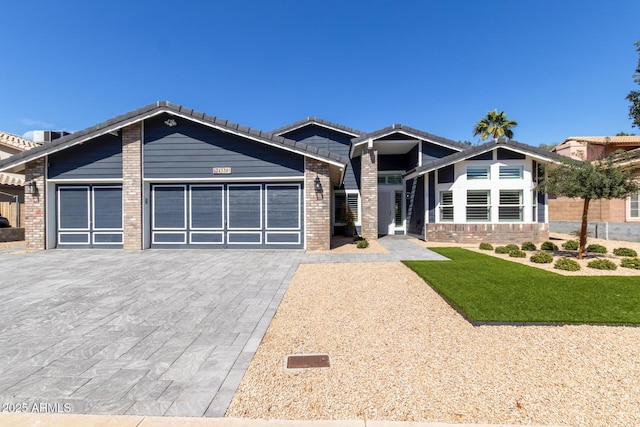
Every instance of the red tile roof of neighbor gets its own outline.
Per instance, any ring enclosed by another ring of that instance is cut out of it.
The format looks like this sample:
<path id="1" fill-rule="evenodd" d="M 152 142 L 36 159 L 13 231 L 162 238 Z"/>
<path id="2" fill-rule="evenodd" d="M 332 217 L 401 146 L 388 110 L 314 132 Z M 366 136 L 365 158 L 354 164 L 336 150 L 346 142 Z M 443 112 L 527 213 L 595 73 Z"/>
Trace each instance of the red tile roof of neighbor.
<path id="1" fill-rule="evenodd" d="M 38 144 L 20 137 L 16 135 L 0 131 L 0 146 L 3 145 L 19 151 L 25 151 L 31 148 L 38 146 Z M 24 186 L 24 177 L 20 175 L 0 172 L 0 185 L 17 186 Z"/>
<path id="2" fill-rule="evenodd" d="M 571 141 L 575 141 L 603 145 L 609 144 L 620 145 L 640 145 L 640 136 L 632 135 L 627 135 L 623 136 L 573 136 L 566 138 L 564 142 Z"/>
<path id="3" fill-rule="evenodd" d="M 19 136 L 4 132 L 0 131 L 0 144 L 22 151 L 38 146 L 38 144 L 27 140 Z"/>

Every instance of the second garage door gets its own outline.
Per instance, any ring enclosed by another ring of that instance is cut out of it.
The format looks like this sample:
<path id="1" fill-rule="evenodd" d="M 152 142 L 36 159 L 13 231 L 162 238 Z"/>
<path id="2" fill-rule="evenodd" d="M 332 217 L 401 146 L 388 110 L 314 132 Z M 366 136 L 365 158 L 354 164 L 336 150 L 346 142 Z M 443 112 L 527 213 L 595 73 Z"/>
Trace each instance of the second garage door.
<path id="1" fill-rule="evenodd" d="M 157 184 L 152 186 L 152 203 L 151 246 L 159 248 L 163 247 L 264 248 L 300 248 L 304 247 L 302 183 L 243 183 L 241 184 Z"/>

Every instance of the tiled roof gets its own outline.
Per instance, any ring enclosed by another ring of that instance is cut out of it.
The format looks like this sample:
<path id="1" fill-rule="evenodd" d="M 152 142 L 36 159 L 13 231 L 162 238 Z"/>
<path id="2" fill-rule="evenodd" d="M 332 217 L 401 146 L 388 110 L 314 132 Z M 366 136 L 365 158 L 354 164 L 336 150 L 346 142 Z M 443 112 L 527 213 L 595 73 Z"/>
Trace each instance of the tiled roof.
<path id="1" fill-rule="evenodd" d="M 16 174 L 12 174 L 0 172 L 0 185 L 16 186 L 20 186 L 20 187 L 24 186 L 24 177 Z"/>
<path id="2" fill-rule="evenodd" d="M 567 161 L 567 157 L 545 150 L 512 140 L 504 140 L 502 139 L 498 141 L 494 140 L 481 145 L 472 147 L 460 152 L 426 163 L 419 167 L 407 173 L 407 175 L 414 173 L 421 174 L 468 159 L 475 156 L 499 147 L 506 148 L 511 148 L 515 150 L 535 155 L 557 163 Z"/>
<path id="3" fill-rule="evenodd" d="M 300 142 L 287 139 L 269 132 L 265 132 L 236 124 L 220 118 L 212 116 L 166 101 L 159 101 L 141 108 L 116 117 L 88 128 L 38 146 L 26 152 L 16 154 L 9 158 L 0 161 L 0 168 L 7 168 L 23 164 L 27 162 L 115 130 L 164 112 L 178 116 L 182 116 L 217 128 L 276 146 L 286 150 L 297 152 L 326 161 L 337 163 L 344 165 L 349 161 L 346 157 Z"/>
<path id="4" fill-rule="evenodd" d="M 22 151 L 23 151 L 39 146 L 35 143 L 22 138 L 16 135 L 0 131 L 0 144 Z"/>
<path id="5" fill-rule="evenodd" d="M 579 142 L 596 144 L 601 145 L 611 144 L 618 145 L 640 145 L 640 136 L 630 135 L 624 136 L 574 136 L 566 138 L 564 142 L 571 141 L 575 141 Z"/>
<path id="6" fill-rule="evenodd" d="M 374 139 L 386 136 L 398 132 L 404 133 L 419 139 L 428 140 L 459 150 L 468 148 L 469 147 L 459 142 L 458 142 L 432 134 L 401 124 L 395 124 L 384 128 L 361 136 L 352 140 L 352 144 L 356 145 L 362 143 L 370 139 Z"/>
<path id="7" fill-rule="evenodd" d="M 366 133 L 365 132 L 328 121 L 313 116 L 309 116 L 309 117 L 279 128 L 270 132 L 276 135 L 280 135 L 288 132 L 292 130 L 297 129 L 309 125 L 315 124 L 331 128 L 333 128 L 351 135 L 360 136 Z"/>

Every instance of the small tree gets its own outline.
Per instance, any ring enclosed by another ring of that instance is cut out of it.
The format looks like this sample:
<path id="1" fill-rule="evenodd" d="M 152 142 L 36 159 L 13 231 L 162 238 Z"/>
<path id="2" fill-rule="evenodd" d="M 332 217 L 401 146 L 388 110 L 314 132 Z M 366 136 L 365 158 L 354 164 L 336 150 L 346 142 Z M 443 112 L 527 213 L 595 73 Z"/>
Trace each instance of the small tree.
<path id="1" fill-rule="evenodd" d="M 622 167 L 616 163 L 625 156 L 617 153 L 605 159 L 594 161 L 579 161 L 568 159 L 559 166 L 547 169 L 547 176 L 540 185 L 542 190 L 552 195 L 584 199 L 579 242 L 578 259 L 582 259 L 586 243 L 589 204 L 591 200 L 625 198 L 631 194 L 638 191 L 638 186 L 631 171 Z"/>
<path id="2" fill-rule="evenodd" d="M 633 123 L 632 125 L 636 127 L 640 127 L 640 91 L 631 91 L 626 98 L 632 103 L 629 107 L 629 117 L 632 119 Z M 636 83 L 640 84 L 640 59 L 639 59 L 637 68 L 633 76 Z M 636 49 L 640 54 L 640 41 L 635 43 Z"/>

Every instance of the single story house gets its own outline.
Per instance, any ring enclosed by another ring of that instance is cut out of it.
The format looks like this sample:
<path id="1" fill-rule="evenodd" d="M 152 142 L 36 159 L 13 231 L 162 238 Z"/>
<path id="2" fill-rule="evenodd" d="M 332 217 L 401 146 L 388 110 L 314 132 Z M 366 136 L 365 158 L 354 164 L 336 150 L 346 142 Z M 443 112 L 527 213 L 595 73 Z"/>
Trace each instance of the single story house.
<path id="1" fill-rule="evenodd" d="M 619 150 L 628 152 L 629 158 L 621 158 L 621 162 L 635 169 L 639 169 L 638 162 L 638 150 L 640 146 L 640 136 L 630 135 L 622 136 L 575 136 L 569 137 L 562 143 L 554 147 L 553 151 L 558 154 L 580 160 L 596 160 L 609 156 Z M 637 193 L 625 199 L 597 200 L 591 201 L 588 218 L 590 222 L 613 223 L 640 223 L 640 198 Z M 559 231 L 570 232 L 576 229 L 582 218 L 583 203 L 581 199 L 559 197 L 549 199 L 549 218 L 555 228 Z M 624 226 L 620 231 L 624 235 L 628 234 Z M 601 238 L 605 233 L 599 233 Z"/>
<path id="2" fill-rule="evenodd" d="M 26 177 L 26 241 L 29 250 L 60 248 L 272 248 L 329 249 L 331 236 L 343 231 L 346 211 L 352 214 L 358 233 L 369 240 L 387 234 L 410 234 L 428 241 L 541 241 L 548 237 L 547 196 L 534 191 L 544 163 L 559 162 L 559 155 L 510 140 L 497 140 L 473 147 L 402 125 L 394 125 L 369 133 L 311 117 L 269 132 L 255 130 L 164 101 L 160 101 L 0 161 L 0 171 L 24 172 Z"/>

